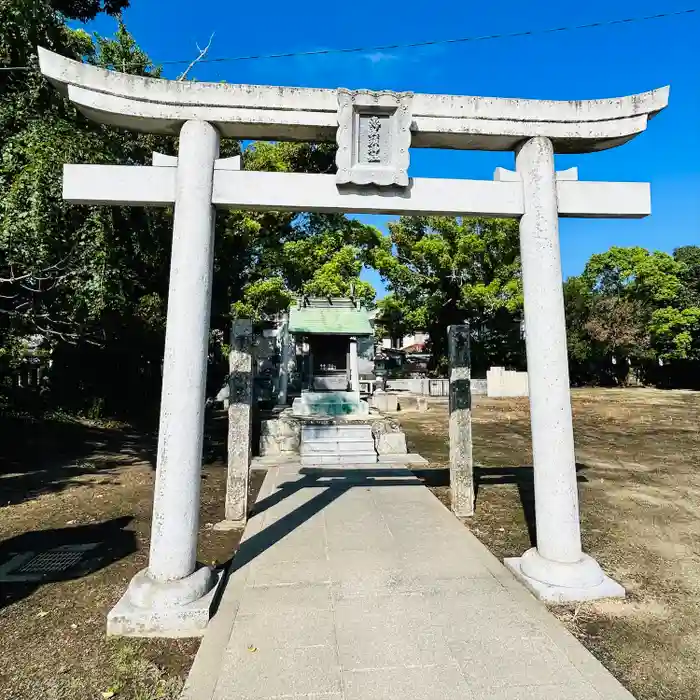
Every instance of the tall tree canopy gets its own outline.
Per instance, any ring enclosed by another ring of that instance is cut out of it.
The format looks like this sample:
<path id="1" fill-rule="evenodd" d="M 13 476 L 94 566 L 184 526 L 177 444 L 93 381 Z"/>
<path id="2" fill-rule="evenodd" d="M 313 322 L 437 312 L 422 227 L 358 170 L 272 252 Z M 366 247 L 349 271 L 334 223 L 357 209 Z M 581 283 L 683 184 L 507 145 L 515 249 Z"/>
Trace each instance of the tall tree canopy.
<path id="1" fill-rule="evenodd" d="M 698 380 L 696 364 L 700 358 L 700 309 L 698 302 L 700 248 L 690 246 L 674 251 L 673 255 L 637 247 L 624 248 L 614 247 L 604 253 L 592 255 L 581 276 L 570 278 L 565 285 L 569 348 L 572 364 L 572 375 L 581 382 L 595 381 L 625 382 L 632 366 L 648 379 L 679 383 L 679 373 L 685 373 L 684 385 L 693 386 Z"/>
<path id="2" fill-rule="evenodd" d="M 377 229 L 341 215 L 279 213 L 273 212 L 233 212 L 227 217 L 226 234 L 238 242 L 233 249 L 239 258 L 240 276 L 229 276 L 230 294 L 234 315 L 258 318 L 277 313 L 288 306 L 295 295 L 346 296 L 352 294 L 369 306 L 374 305 L 375 291 L 372 285 L 360 279 L 363 266 L 371 264 L 377 249 L 388 247 L 388 243 Z M 334 171 L 335 148 L 327 145 L 255 143 L 244 154 L 245 169 L 285 172 L 293 171 L 326 173 Z"/>
<path id="3" fill-rule="evenodd" d="M 157 76 L 158 72 L 121 23 L 114 39 L 93 38 L 84 31 L 69 29 L 67 18 L 86 20 L 103 11 L 116 15 L 127 2 L 49 2 L 14 0 L 0 5 L 0 56 L 3 64 L 29 69 L 3 72 L 0 87 L 0 327 L 3 337 L 0 360 L 6 366 L 17 362 L 27 336 L 38 337 L 53 350 L 55 387 L 60 394 L 61 384 L 75 396 L 92 392 L 111 378 L 118 388 L 128 376 L 132 386 L 150 387 L 137 381 L 139 376 L 159 374 L 160 327 L 167 276 L 167 264 L 170 233 L 167 213 L 146 209 L 74 207 L 62 201 L 62 166 L 64 162 L 146 163 L 152 150 L 172 150 L 172 140 L 137 135 L 88 123 L 39 73 L 34 47 L 41 44 L 72 58 L 108 67 L 119 61 L 129 72 Z"/>
<path id="4" fill-rule="evenodd" d="M 95 36 L 67 27 L 66 19 L 90 20 L 100 12 L 116 15 L 128 4 L 119 0 L 60 2 L 14 0 L 0 5 L 0 65 L 27 66 L 30 70 L 0 72 L 0 331 L 0 372 L 8 379 L 11 367 L 21 361 L 29 338 L 37 338 L 53 357 L 52 399 L 71 406 L 97 405 L 115 413 L 137 405 L 152 406 L 157 402 L 165 324 L 172 220 L 172 211 L 137 207 L 88 207 L 69 205 L 61 199 L 63 163 L 150 164 L 152 151 L 177 153 L 177 139 L 140 135 L 87 122 L 39 73 L 34 50 L 40 44 L 71 58 L 130 73 L 160 77 L 160 71 L 136 43 L 120 19 L 114 38 Z M 377 230 L 341 216 L 314 216 L 267 212 L 230 212 L 217 215 L 211 327 L 215 338 L 224 338 L 232 313 L 260 317 L 283 309 L 294 294 L 355 295 L 372 304 L 375 291 L 358 276 L 372 249 L 384 242 Z M 247 169 L 316 172 L 334 171 L 334 149 L 325 145 L 260 143 L 249 146 L 243 157 Z M 222 157 L 240 153 L 239 142 L 223 141 Z"/>
<path id="5" fill-rule="evenodd" d="M 444 368 L 447 327 L 452 324 L 470 323 L 473 331 L 472 363 L 477 372 L 486 364 L 503 364 L 521 366 L 523 357 L 520 328 L 522 300 L 517 222 L 503 219 L 430 217 L 402 217 L 398 222 L 389 224 L 391 245 L 377 248 L 373 256 L 373 264 L 387 280 L 390 296 L 382 302 L 382 321 L 390 335 L 399 336 L 410 329 L 422 328 L 430 333 L 433 355 L 438 367 Z"/>

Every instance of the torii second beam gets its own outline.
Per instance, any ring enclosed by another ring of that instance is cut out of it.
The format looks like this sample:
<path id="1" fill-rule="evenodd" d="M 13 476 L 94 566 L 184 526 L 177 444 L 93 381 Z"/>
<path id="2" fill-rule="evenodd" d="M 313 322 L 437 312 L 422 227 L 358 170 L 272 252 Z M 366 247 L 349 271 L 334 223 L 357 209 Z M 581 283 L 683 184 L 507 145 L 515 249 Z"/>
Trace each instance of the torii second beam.
<path id="1" fill-rule="evenodd" d="M 215 167 L 212 200 L 215 207 L 246 210 L 338 212 L 407 215 L 461 215 L 518 218 L 524 214 L 522 184 L 518 181 L 490 181 L 459 179 L 413 178 L 407 191 L 389 192 L 375 188 L 338 188 L 334 175 L 279 173 L 227 170 Z M 168 206 L 175 204 L 176 167 L 81 165 L 64 165 L 63 197 L 68 201 L 81 204 Z M 606 218 L 643 218 L 651 213 L 650 183 L 577 181 L 558 179 L 557 184 L 559 217 Z"/>

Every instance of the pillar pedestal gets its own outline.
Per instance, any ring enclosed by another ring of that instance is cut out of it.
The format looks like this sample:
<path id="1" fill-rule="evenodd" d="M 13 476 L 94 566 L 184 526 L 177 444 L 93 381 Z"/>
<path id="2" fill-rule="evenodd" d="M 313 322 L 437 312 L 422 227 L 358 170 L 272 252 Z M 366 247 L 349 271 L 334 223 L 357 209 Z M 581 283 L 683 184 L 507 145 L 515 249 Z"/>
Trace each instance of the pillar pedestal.
<path id="1" fill-rule="evenodd" d="M 558 206 L 553 147 L 549 138 L 535 137 L 523 143 L 516 155 L 516 168 L 523 187 L 525 213 L 520 222 L 520 242 L 525 314 L 526 345 L 532 434 L 537 545 L 519 558 L 506 560 L 506 566 L 541 599 L 553 602 L 565 602 L 624 596 L 624 588 L 604 575 L 596 561 L 582 552 L 570 393 L 565 319 L 558 225 Z"/>
<path id="2" fill-rule="evenodd" d="M 208 567 L 197 568 L 196 556 L 199 516 L 199 504 L 214 243 L 214 211 L 212 200 L 214 164 L 219 148 L 219 134 L 208 122 L 187 121 L 181 129 L 177 173 L 159 433 L 150 549 L 148 567 L 135 576 L 122 599 L 108 615 L 107 633 L 120 635 L 175 637 L 201 635 L 207 623 L 216 577 Z"/>
<path id="3" fill-rule="evenodd" d="M 524 553 L 521 557 L 504 559 L 504 564 L 539 600 L 554 604 L 560 604 L 572 602 L 582 602 L 604 598 L 625 598 L 625 590 L 620 584 L 604 574 L 595 559 L 583 553 L 578 561 L 569 564 L 547 560 L 539 555 L 537 548 L 532 548 Z"/>
<path id="4" fill-rule="evenodd" d="M 124 595 L 107 615 L 107 635 L 112 636 L 175 638 L 201 637 L 211 617 L 217 585 L 222 576 L 208 567 L 201 567 L 189 576 L 172 582 L 158 582 L 151 577 L 147 568 L 134 575 Z"/>

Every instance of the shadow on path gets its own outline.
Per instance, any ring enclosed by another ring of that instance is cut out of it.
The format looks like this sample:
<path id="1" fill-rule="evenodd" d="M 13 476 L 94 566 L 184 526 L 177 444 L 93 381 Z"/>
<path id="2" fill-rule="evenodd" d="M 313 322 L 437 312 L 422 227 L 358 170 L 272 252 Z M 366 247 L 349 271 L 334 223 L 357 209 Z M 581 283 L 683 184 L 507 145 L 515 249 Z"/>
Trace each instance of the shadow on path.
<path id="1" fill-rule="evenodd" d="M 480 489 L 500 485 L 515 485 L 517 488 L 531 544 L 536 546 L 536 529 L 534 483 L 534 471 L 532 466 L 528 465 L 521 466 L 474 466 L 474 475 L 475 509 L 478 510 Z M 422 481 L 425 486 L 434 488 L 449 487 L 450 483 L 449 467 L 438 469 L 414 469 L 413 473 Z M 585 484 L 588 480 L 582 472 L 588 468 L 584 464 L 576 463 L 577 481 Z"/>
<path id="2" fill-rule="evenodd" d="M 230 563 L 229 575 L 245 566 L 352 488 L 368 488 L 392 486 L 404 486 L 423 487 L 422 483 L 414 478 L 410 471 L 403 469 L 344 469 L 302 468 L 300 472 L 304 478 L 295 481 L 291 481 L 280 484 L 276 491 L 255 504 L 251 515 L 259 515 L 295 493 L 308 488 L 321 489 L 319 493 L 293 511 L 281 517 L 242 543 Z"/>
<path id="3" fill-rule="evenodd" d="M 280 483 L 274 492 L 254 504 L 250 514 L 259 516 L 293 494 L 305 489 L 316 489 L 320 492 L 289 513 L 284 515 L 241 543 L 233 558 L 225 565 L 228 577 L 245 566 L 351 489 L 356 488 L 379 488 L 388 486 L 419 487 L 449 486 L 449 469 L 357 469 L 303 468 L 299 471 L 303 478 Z M 477 498 L 480 488 L 503 484 L 515 484 L 518 489 L 531 541 L 534 545 L 536 541 L 533 470 L 531 466 L 515 467 L 478 467 L 474 469 L 475 491 Z M 579 482 L 588 481 L 583 474 L 578 474 Z M 577 471 L 585 470 L 585 465 L 577 464 Z"/>

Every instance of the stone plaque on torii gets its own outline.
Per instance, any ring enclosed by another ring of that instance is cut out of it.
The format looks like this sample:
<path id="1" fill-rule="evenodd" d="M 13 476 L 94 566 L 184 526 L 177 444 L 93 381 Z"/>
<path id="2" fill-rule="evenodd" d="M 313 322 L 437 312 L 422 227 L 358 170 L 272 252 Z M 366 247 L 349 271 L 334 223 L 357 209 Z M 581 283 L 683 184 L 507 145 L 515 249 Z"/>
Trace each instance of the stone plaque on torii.
<path id="1" fill-rule="evenodd" d="M 544 599 L 577 600 L 624 595 L 623 588 L 605 576 L 596 562 L 582 552 L 572 425 L 558 227 L 558 217 L 642 218 L 650 213 L 650 186 L 646 183 L 579 181 L 576 169 L 556 173 L 554 153 L 586 153 L 619 146 L 646 130 L 648 120 L 668 105 L 668 87 L 623 98 L 565 102 L 421 94 L 179 82 L 126 75 L 79 63 L 39 48 L 41 71 L 89 118 L 101 123 L 148 133 L 180 135 L 178 158 L 154 155 L 153 166 L 65 165 L 64 198 L 81 204 L 175 206 L 157 469 L 149 562 L 108 616 L 108 633 L 166 635 L 202 634 L 216 580 L 208 567 L 196 569 L 202 437 L 213 254 L 214 208 L 421 215 L 497 216 L 519 218 L 534 465 L 537 547 L 506 563 L 523 582 Z M 337 175 L 241 172 L 238 159 L 218 159 L 219 138 L 338 142 Z M 498 169 L 493 181 L 408 177 L 409 147 L 515 151 L 515 171 Z"/>

